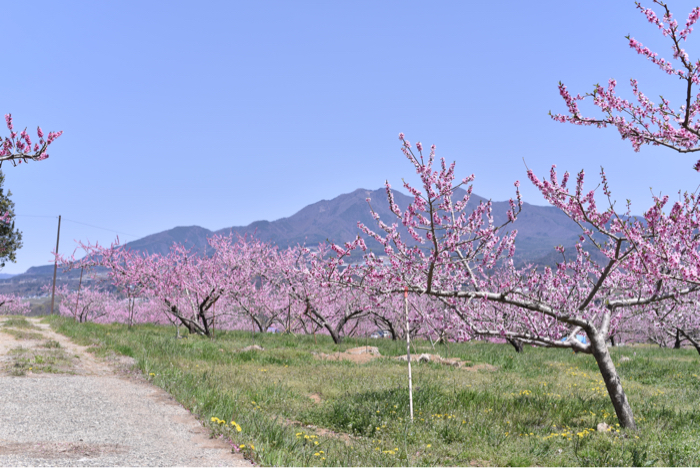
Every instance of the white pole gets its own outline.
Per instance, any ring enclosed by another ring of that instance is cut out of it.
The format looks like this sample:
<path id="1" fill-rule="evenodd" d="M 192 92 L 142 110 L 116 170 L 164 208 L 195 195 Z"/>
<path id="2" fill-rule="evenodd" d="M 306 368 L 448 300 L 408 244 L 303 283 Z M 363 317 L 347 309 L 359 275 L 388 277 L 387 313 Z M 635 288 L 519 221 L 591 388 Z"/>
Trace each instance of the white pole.
<path id="1" fill-rule="evenodd" d="M 414 418 L 413 404 L 412 387 L 411 357 L 410 352 L 410 329 L 408 313 L 408 305 L 407 296 L 408 288 L 409 287 L 405 286 L 404 296 L 404 300 L 406 320 L 406 330 L 407 352 L 408 374 L 409 388 L 409 392 L 410 414 L 411 422 L 413 422 Z"/>

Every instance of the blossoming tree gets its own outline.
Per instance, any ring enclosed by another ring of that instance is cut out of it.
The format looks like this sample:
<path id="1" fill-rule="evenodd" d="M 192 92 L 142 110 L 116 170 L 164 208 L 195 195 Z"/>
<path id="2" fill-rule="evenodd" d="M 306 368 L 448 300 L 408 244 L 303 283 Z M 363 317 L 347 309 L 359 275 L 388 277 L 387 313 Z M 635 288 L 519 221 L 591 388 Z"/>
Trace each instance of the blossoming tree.
<path id="1" fill-rule="evenodd" d="M 527 175 L 549 203 L 561 210 L 581 227 L 581 237 L 572 254 L 559 247 L 563 260 L 554 268 L 515 268 L 512 260 L 516 230 L 501 236 L 487 201 L 471 211 L 466 208 L 473 188 L 469 185 L 462 200 L 454 201 L 456 188 L 472 182 L 473 175 L 455 184 L 454 167 L 442 161 L 439 169 L 434 169 L 434 146 L 426 159 L 419 144 L 415 155 L 409 142 L 400 134 L 404 154 L 414 166 L 422 184 L 421 191 L 405 183 L 404 187 L 414 196 L 414 201 L 402 211 L 394 202 L 387 182 L 387 194 L 394 219 L 391 225 L 374 214 L 380 229 L 376 231 L 360 223 L 360 229 L 383 246 L 384 259 L 366 250 L 364 264 L 346 268 L 341 275 L 348 285 L 358 285 L 357 277 L 377 294 L 397 294 L 407 287 L 413 294 L 434 296 L 449 306 L 461 321 L 461 339 L 477 336 L 490 336 L 548 347 L 567 348 L 594 356 L 621 425 L 628 428 L 635 428 L 634 417 L 606 344 L 627 313 L 650 313 L 650 307 L 668 303 L 696 292 L 698 287 L 656 273 L 659 269 L 648 268 L 649 259 L 637 246 L 635 239 L 643 239 L 647 245 L 663 249 L 666 239 L 654 230 L 655 225 L 630 217 L 616 214 L 612 200 L 604 211 L 597 208 L 594 191 L 584 191 L 584 172 L 579 173 L 572 191 L 569 187 L 569 174 L 565 173 L 561 180 L 553 167 L 548 180 L 540 180 L 530 170 Z M 326 267 L 341 270 L 340 261 L 357 248 L 366 249 L 365 244 L 357 240 L 344 247 L 334 246 L 339 259 Z M 509 222 L 515 219 L 521 207 L 519 194 L 510 204 Z M 601 253 L 606 260 L 601 264 L 592 260 L 586 244 Z M 410 246 L 400 235 L 397 224 L 401 222 L 414 241 Z M 611 196 L 605 175 L 601 173 L 603 192 Z M 576 337 L 584 333 L 588 339 L 584 343 Z"/>

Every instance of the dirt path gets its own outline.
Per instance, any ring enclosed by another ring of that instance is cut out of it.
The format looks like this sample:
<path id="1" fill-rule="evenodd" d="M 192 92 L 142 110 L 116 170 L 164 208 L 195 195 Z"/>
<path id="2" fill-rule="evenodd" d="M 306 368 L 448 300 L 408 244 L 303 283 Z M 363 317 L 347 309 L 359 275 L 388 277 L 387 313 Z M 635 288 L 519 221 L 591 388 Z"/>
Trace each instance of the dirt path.
<path id="1" fill-rule="evenodd" d="M 152 385 L 126 376 L 120 369 L 134 364 L 129 358 L 97 359 L 84 347 L 74 344 L 69 339 L 50 330 L 49 326 L 29 317 L 28 323 L 0 316 L 0 466 L 253 466 L 240 455 L 231 453 L 231 448 L 226 442 L 208 437 L 209 432 L 186 410 L 164 391 Z"/>

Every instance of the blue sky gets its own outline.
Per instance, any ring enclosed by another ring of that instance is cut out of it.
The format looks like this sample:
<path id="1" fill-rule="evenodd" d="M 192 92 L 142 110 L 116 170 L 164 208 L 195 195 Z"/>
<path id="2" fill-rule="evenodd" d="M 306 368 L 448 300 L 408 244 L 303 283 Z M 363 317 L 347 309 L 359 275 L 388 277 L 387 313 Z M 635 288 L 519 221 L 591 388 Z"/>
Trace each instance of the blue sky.
<path id="1" fill-rule="evenodd" d="M 649 188 L 666 193 L 696 189 L 700 176 L 690 169 L 697 158 L 649 147 L 635 154 L 613 129 L 601 130 L 554 123 L 546 113 L 566 110 L 556 88 L 561 79 L 573 93 L 590 91 L 593 84 L 616 77 L 623 95 L 630 96 L 628 78 L 636 77 L 645 93 L 655 99 L 661 93 L 679 103 L 681 83 L 663 74 L 631 50 L 623 36 L 629 34 L 668 57 L 669 46 L 629 1 L 546 2 L 399 1 L 298 2 L 9 2 L 3 6 L 5 38 L 2 113 L 12 112 L 16 126 L 64 131 L 46 161 L 15 167 L 5 164 L 6 188 L 12 190 L 24 243 L 16 264 L 7 264 L 3 273 L 21 273 L 31 266 L 46 264 L 55 245 L 56 216 L 63 215 L 61 253 L 72 253 L 75 239 L 110 243 L 119 230 L 123 242 L 177 226 L 196 225 L 214 229 L 289 216 L 308 204 L 360 188 L 377 189 L 387 179 L 398 188 L 402 179 L 415 180 L 399 149 L 398 132 L 404 132 L 409 140 L 437 145 L 438 155 L 457 162 L 458 176 L 476 173 L 475 193 L 500 201 L 512 197 L 514 180 L 521 180 L 525 202 L 545 204 L 526 179 L 523 160 L 541 176 L 554 164 L 573 172 L 586 168 L 591 184 L 603 164 L 617 200 L 631 199 L 637 213 L 650 204 Z M 675 0 L 671 5 L 682 23 L 695 3 Z M 700 33 L 685 46 L 696 60 Z"/>

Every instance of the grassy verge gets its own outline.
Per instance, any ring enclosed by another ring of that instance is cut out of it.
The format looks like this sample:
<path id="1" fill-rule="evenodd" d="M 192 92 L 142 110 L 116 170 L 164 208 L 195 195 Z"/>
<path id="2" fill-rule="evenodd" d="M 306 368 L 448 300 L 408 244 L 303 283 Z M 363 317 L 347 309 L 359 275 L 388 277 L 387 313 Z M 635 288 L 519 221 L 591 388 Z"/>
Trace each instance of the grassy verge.
<path id="1" fill-rule="evenodd" d="M 23 317 L 11 317 L 6 318 L 2 324 L 3 328 L 31 329 L 39 330 L 39 328 L 34 325 L 25 318 Z"/>
<path id="2" fill-rule="evenodd" d="M 510 346 L 485 343 L 453 344 L 432 350 L 427 343 L 416 341 L 416 352 L 429 352 L 495 366 L 496 370 L 471 371 L 432 363 L 414 364 L 414 388 L 415 422 L 409 421 L 406 364 L 390 359 L 378 359 L 362 365 L 341 361 L 316 360 L 311 352 L 331 353 L 366 344 L 378 346 L 383 357 L 405 353 L 405 344 L 382 340 L 350 340 L 337 347 L 325 336 L 255 335 L 255 343 L 264 347 L 265 351 L 238 351 L 254 343 L 250 332 L 220 333 L 214 341 L 194 336 L 175 340 L 173 327 L 141 326 L 129 330 L 122 325 L 77 324 L 68 318 L 48 317 L 53 327 L 84 345 L 93 345 L 96 353 L 106 355 L 115 352 L 133 357 L 146 377 L 169 392 L 210 426 L 214 434 L 229 437 L 247 456 L 265 465 L 327 466 L 490 465 L 510 466 L 547 465 L 607 466 L 700 465 L 700 361 L 695 350 L 666 350 L 650 347 L 622 347 L 611 350 L 639 425 L 639 431 L 621 431 L 593 358 L 560 350 L 528 348 L 518 356 Z M 594 431 L 599 422 L 610 424 L 613 430 L 603 433 Z"/>

